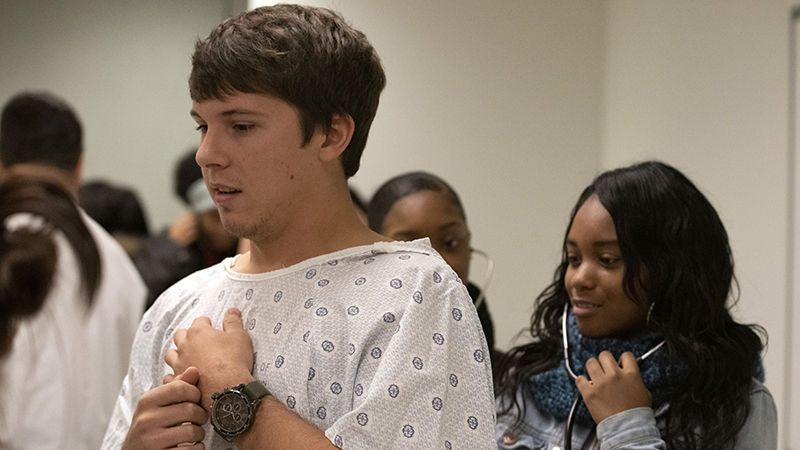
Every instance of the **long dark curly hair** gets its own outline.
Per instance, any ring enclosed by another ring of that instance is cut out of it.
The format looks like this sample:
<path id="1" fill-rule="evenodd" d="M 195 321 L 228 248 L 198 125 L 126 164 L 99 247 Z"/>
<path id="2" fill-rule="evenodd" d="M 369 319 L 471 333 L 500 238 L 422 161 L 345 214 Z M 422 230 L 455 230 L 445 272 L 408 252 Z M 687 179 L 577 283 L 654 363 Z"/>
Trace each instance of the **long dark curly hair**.
<path id="1" fill-rule="evenodd" d="M 87 308 L 92 305 L 101 274 L 101 263 L 97 246 L 85 224 L 71 195 L 63 188 L 54 182 L 41 178 L 14 175 L 0 182 L 0 248 L 0 361 L 10 350 L 18 324 L 28 318 L 35 316 L 42 308 L 51 289 L 55 275 L 58 254 L 53 232 L 60 231 L 73 248 L 80 263 L 79 267 Z M 7 227 L 8 219 L 19 214 L 27 214 L 43 220 L 39 226 Z"/>
<path id="2" fill-rule="evenodd" d="M 576 213 L 588 198 L 595 195 L 613 219 L 624 263 L 623 288 L 633 301 L 654 305 L 647 328 L 663 334 L 670 357 L 680 358 L 688 368 L 685 379 L 679 381 L 670 399 L 665 428 L 661 431 L 669 449 L 732 448 L 737 432 L 742 428 L 749 413 L 749 397 L 753 378 L 761 366 L 761 354 L 766 342 L 766 333 L 761 326 L 736 323 L 728 311 L 739 295 L 727 233 L 716 211 L 704 195 L 678 170 L 661 162 L 650 161 L 601 173 L 582 193 L 572 212 L 562 248 L 562 257 L 551 284 L 537 297 L 530 325 L 531 342 L 514 348 L 500 361 L 495 384 L 496 395 L 503 399 L 497 415 L 515 417 L 518 426 L 525 414 L 524 406 L 515 401 L 516 392 L 531 376 L 556 367 L 563 358 L 560 318 L 569 298 L 563 281 L 567 269 L 566 238 Z"/>

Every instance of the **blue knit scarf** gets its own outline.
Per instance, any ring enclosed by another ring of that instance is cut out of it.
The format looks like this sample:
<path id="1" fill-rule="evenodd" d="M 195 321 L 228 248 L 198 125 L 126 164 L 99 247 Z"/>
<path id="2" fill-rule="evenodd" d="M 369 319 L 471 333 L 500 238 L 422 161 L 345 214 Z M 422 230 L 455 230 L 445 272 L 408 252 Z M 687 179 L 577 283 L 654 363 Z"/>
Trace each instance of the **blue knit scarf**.
<path id="1" fill-rule="evenodd" d="M 570 313 L 568 320 L 568 332 L 571 368 L 576 375 L 586 375 L 584 363 L 604 350 L 610 351 L 617 360 L 626 351 L 631 351 L 637 358 L 656 346 L 664 338 L 653 332 L 646 332 L 633 339 L 601 338 L 596 339 L 583 336 L 578 332 L 575 317 Z M 566 420 L 575 397 L 579 394 L 562 361 L 557 367 L 532 376 L 528 382 L 529 392 L 537 409 L 560 420 Z M 675 386 L 682 380 L 687 370 L 686 365 L 679 361 L 669 360 L 666 348 L 662 348 L 638 363 L 644 384 L 651 394 L 653 408 L 657 409 L 669 399 Z M 594 423 L 585 404 L 581 403 L 575 418 L 576 423 L 590 427 Z"/>

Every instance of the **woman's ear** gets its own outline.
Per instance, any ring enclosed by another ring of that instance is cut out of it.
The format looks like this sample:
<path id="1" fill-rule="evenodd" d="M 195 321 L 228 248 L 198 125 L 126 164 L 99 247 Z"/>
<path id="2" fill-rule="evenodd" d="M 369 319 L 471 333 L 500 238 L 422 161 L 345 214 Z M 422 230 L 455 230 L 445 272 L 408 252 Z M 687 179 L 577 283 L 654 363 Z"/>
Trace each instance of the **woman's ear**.
<path id="1" fill-rule="evenodd" d="M 354 120 L 350 115 L 344 114 L 333 114 L 331 124 L 325 135 L 325 140 L 320 150 L 320 159 L 325 162 L 337 159 L 342 154 L 349 144 L 352 138 L 354 130 Z"/>

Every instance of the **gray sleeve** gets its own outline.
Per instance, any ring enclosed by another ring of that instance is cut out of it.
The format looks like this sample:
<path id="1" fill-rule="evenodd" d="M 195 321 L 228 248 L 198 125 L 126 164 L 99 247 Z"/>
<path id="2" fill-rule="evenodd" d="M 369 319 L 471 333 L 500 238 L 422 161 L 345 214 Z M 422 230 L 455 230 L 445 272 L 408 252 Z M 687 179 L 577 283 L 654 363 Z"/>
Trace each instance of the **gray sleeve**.
<path id="1" fill-rule="evenodd" d="M 609 417 L 598 425 L 597 434 L 602 450 L 625 449 L 665 449 L 666 447 L 660 437 L 653 413 L 651 408 L 635 408 Z M 777 449 L 777 411 L 771 394 L 761 383 L 755 382 L 750 398 L 750 411 L 744 425 L 737 435 L 734 449 L 741 450 L 757 448 L 766 450 Z"/>
<path id="2" fill-rule="evenodd" d="M 737 435 L 734 449 L 753 449 L 755 448 L 767 450 L 777 449 L 777 412 L 775 404 L 770 392 L 763 384 L 754 381 L 754 386 L 750 396 L 750 410 L 746 421 L 744 425 Z"/>
<path id="3" fill-rule="evenodd" d="M 641 407 L 624 411 L 611 416 L 602 421 L 597 427 L 597 437 L 601 443 L 600 450 L 614 450 L 618 449 L 635 450 L 657 449 L 666 450 L 666 445 L 660 435 L 652 408 L 647 407 Z"/>

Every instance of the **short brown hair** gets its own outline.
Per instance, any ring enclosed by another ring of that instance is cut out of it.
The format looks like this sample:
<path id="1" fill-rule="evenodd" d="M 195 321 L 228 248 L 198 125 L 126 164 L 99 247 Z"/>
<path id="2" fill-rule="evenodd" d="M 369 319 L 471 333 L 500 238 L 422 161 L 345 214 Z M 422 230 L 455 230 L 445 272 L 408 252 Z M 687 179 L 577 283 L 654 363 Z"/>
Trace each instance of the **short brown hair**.
<path id="1" fill-rule="evenodd" d="M 189 82 L 191 98 L 196 101 L 221 99 L 236 92 L 274 95 L 297 108 L 305 142 L 309 141 L 317 126 L 329 128 L 334 114 L 346 114 L 353 118 L 355 126 L 351 142 L 340 158 L 347 178 L 357 173 L 361 157 L 386 79 L 379 57 L 363 33 L 350 27 L 338 13 L 324 8 L 282 4 L 248 11 L 222 22 L 207 38 L 196 42 Z"/>

